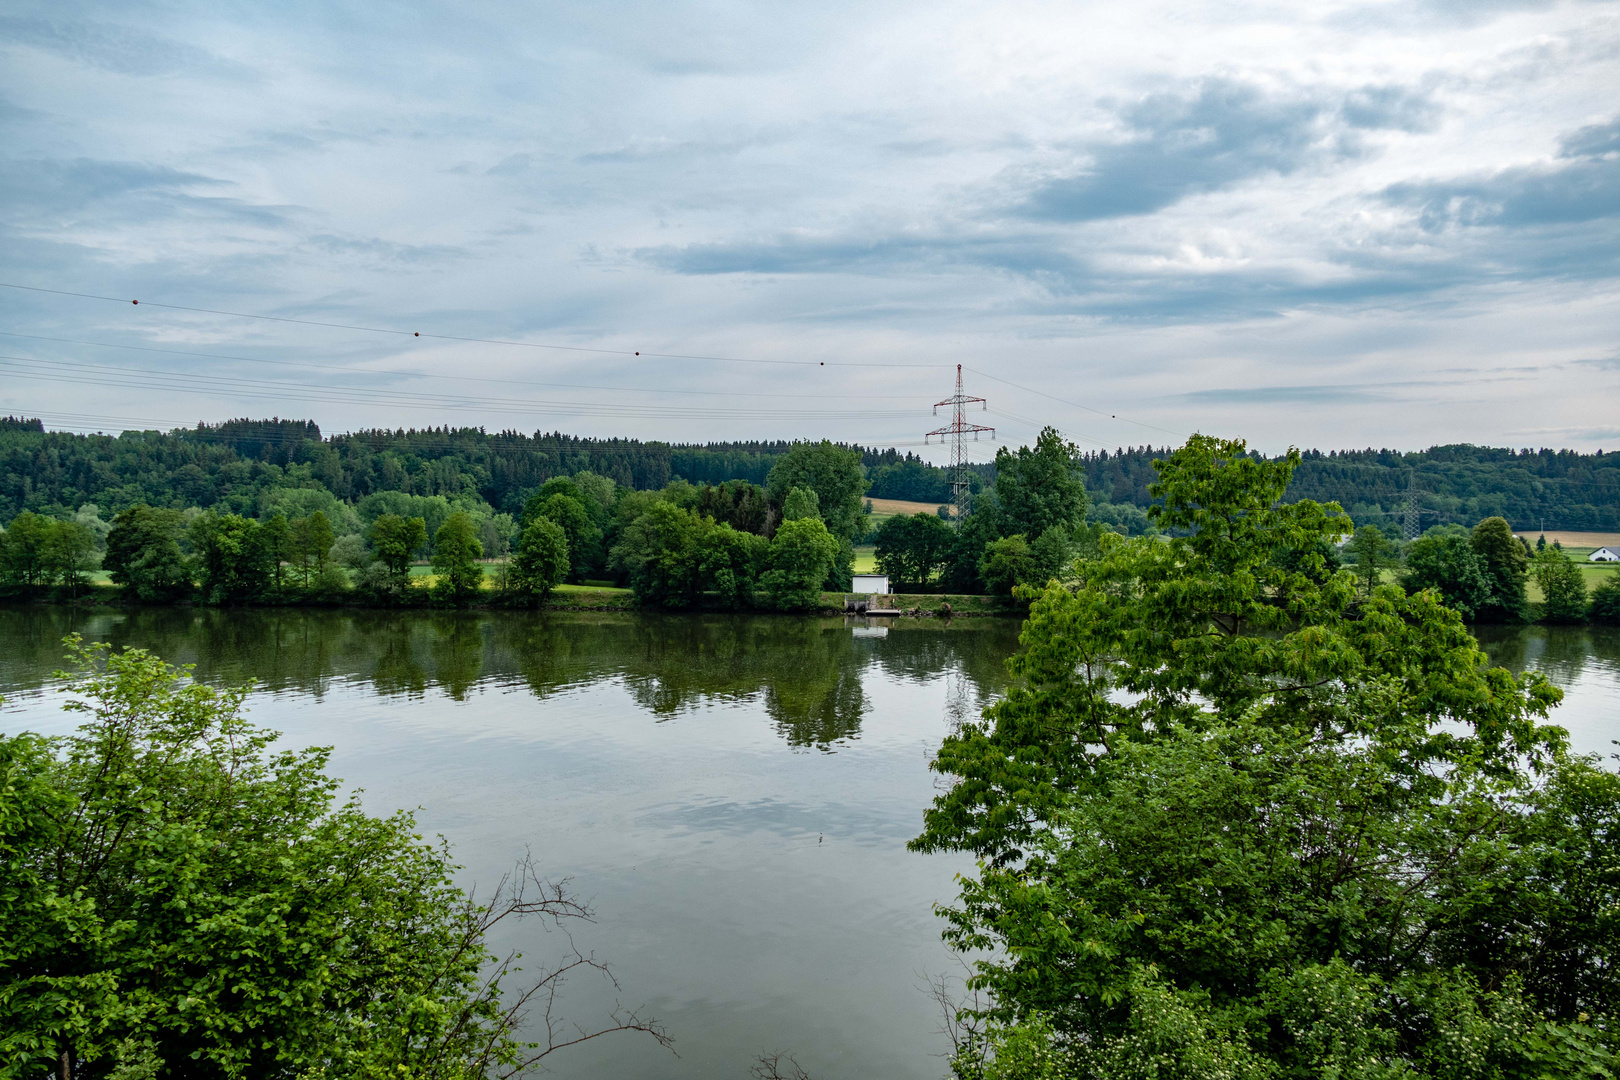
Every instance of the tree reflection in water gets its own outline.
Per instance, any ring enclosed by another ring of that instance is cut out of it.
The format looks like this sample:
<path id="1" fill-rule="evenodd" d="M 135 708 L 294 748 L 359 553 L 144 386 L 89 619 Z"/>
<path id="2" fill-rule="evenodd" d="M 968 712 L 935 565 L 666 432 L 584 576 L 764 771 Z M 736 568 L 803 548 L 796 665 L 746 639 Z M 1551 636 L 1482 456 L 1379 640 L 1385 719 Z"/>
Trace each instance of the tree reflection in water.
<path id="1" fill-rule="evenodd" d="M 864 678 L 923 681 L 951 672 L 954 697 L 980 704 L 1003 688 L 1005 659 L 1016 647 L 1017 621 L 1000 619 L 899 622 L 885 638 L 855 638 L 843 620 L 770 616 L 703 616 L 642 613 L 420 612 L 272 609 L 149 609 L 84 611 L 42 606 L 0 609 L 0 680 L 10 692 L 40 687 L 61 661 L 61 637 L 72 631 L 122 647 L 145 647 L 174 663 L 195 663 L 197 677 L 210 683 L 240 683 L 252 677 L 263 690 L 323 694 L 333 679 L 363 681 L 385 696 L 419 697 L 435 687 L 459 702 L 483 682 L 522 684 L 539 700 L 576 685 L 620 678 L 633 700 L 659 720 L 718 702 L 760 700 L 778 733 L 792 746 L 828 750 L 858 737 L 870 704 Z"/>

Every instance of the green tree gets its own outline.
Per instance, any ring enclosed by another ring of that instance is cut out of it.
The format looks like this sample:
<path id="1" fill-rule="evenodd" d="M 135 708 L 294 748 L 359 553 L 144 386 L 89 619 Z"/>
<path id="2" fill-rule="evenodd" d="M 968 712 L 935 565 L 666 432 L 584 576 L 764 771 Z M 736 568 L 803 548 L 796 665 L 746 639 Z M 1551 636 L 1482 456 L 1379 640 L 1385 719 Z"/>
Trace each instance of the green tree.
<path id="1" fill-rule="evenodd" d="M 1489 517 L 1475 526 L 1470 539 L 1471 546 L 1480 557 L 1492 586 L 1492 599 L 1475 613 L 1481 621 L 1523 622 L 1528 616 L 1528 602 L 1525 588 L 1528 566 L 1528 557 L 1522 544 L 1515 538 L 1507 521 L 1500 517 Z"/>
<path id="2" fill-rule="evenodd" d="M 1543 595 L 1539 616 L 1542 621 L 1566 624 L 1585 622 L 1587 616 L 1588 600 L 1584 579 L 1580 570 L 1560 548 L 1550 547 L 1540 551 L 1531 562 L 1531 572 Z"/>
<path id="3" fill-rule="evenodd" d="M 816 492 L 820 517 L 836 540 L 852 540 L 861 528 L 863 512 L 862 498 L 867 486 L 859 451 L 843 449 L 824 439 L 821 443 L 798 442 L 773 465 L 767 477 L 766 488 L 772 502 L 781 507 L 794 487 Z"/>
<path id="4" fill-rule="evenodd" d="M 1033 448 L 1021 447 L 1015 452 L 1003 447 L 997 450 L 995 488 L 1005 533 L 1038 538 L 1055 525 L 1071 531 L 1084 525 L 1087 506 L 1083 465 L 1077 448 L 1063 439 L 1055 429 L 1049 427 L 1042 430 Z"/>
<path id="5" fill-rule="evenodd" d="M 1026 538 L 1020 533 L 994 540 L 985 546 L 979 569 L 979 576 L 989 594 L 1006 599 L 1012 596 L 1013 589 L 1030 581 L 1034 564 Z"/>
<path id="6" fill-rule="evenodd" d="M 626 527 L 612 553 L 612 564 L 628 581 L 639 604 L 677 608 L 686 607 L 700 601 L 703 589 L 694 549 L 702 521 L 695 513 L 665 501 L 655 501 Z"/>
<path id="7" fill-rule="evenodd" d="M 50 579 L 58 584 L 71 587 L 76 591 L 85 581 L 85 574 L 96 565 L 96 550 L 95 535 L 89 527 L 75 520 L 52 521 L 46 542 L 44 562 Z"/>
<path id="8" fill-rule="evenodd" d="M 517 552 L 508 569 L 507 586 L 513 594 L 532 604 L 544 603 L 554 587 L 569 575 L 569 550 L 566 536 L 560 525 L 545 516 L 536 516 L 523 533 Z"/>
<path id="9" fill-rule="evenodd" d="M 274 586 L 278 591 L 283 587 L 285 566 L 296 558 L 291 527 L 285 515 L 278 512 L 259 523 L 262 530 L 262 541 L 272 567 L 271 575 Z"/>
<path id="10" fill-rule="evenodd" d="M 1451 535 L 1432 530 L 1408 545 L 1404 586 L 1410 593 L 1429 588 L 1435 591 L 1446 605 L 1457 610 L 1465 620 L 1473 620 L 1480 609 L 1492 602 L 1492 585 L 1483 561 L 1475 551 L 1466 535 Z"/>
<path id="11" fill-rule="evenodd" d="M 30 587 L 48 584 L 51 576 L 49 550 L 54 531 L 52 519 L 25 510 L 16 517 L 5 531 L 0 555 L 5 560 L 1 569 L 8 583 Z"/>
<path id="12" fill-rule="evenodd" d="M 333 532 L 323 511 L 318 510 L 305 517 L 293 519 L 290 525 L 290 547 L 293 564 L 300 570 L 303 585 L 308 588 L 311 573 L 319 571 L 325 564 L 335 541 Z"/>
<path id="13" fill-rule="evenodd" d="M 813 517 L 820 519 L 819 501 L 817 494 L 812 488 L 793 487 L 783 501 L 782 518 L 789 521 Z"/>
<path id="14" fill-rule="evenodd" d="M 393 514 L 384 514 L 374 520 L 369 530 L 369 542 L 376 558 L 386 569 L 397 588 L 407 584 L 411 563 L 418 552 L 427 544 L 427 532 L 424 520 L 419 517 L 404 518 Z"/>
<path id="15" fill-rule="evenodd" d="M 359 1077 L 406 1076 L 450 1080 L 508 1074 L 560 1047 L 521 1043 L 515 1030 L 527 1003 L 555 1009 L 554 984 L 569 973 L 601 965 L 577 954 L 540 976 L 537 991 L 501 996 L 513 973 L 484 944 L 492 924 L 526 914 L 567 918 L 588 913 L 565 892 L 541 884 L 528 864 L 497 894 L 476 903 L 454 887 L 448 850 L 419 840 L 410 814 L 370 818 L 356 800 L 334 803 L 338 782 L 325 775 L 326 750 L 271 751 L 277 733 L 253 727 L 240 716 L 247 688 L 215 691 L 139 649 L 109 654 L 69 638 L 76 670 L 68 706 L 87 718 L 75 735 L 52 740 L 29 734 L 0 736 L 0 926 L 0 1061 L 16 1076 Z M 632 1015 L 608 1023 L 666 1038 L 657 1025 Z"/>
<path id="16" fill-rule="evenodd" d="M 578 493 L 578 489 L 572 480 L 563 479 L 549 482 L 542 490 L 553 489 L 549 495 L 537 495 L 525 508 L 524 520 L 529 523 L 539 517 L 546 517 L 562 527 L 568 541 L 571 561 L 581 573 L 587 566 L 596 566 L 600 560 L 601 533 L 582 500 L 555 488 L 564 485 Z"/>
<path id="17" fill-rule="evenodd" d="M 896 583 L 910 586 L 915 591 L 926 590 L 935 571 L 947 564 L 953 553 L 955 539 L 951 527 L 935 514 L 918 513 L 907 516 L 898 515 L 887 519 L 874 531 L 876 561 L 880 571 L 892 577 Z"/>
<path id="18" fill-rule="evenodd" d="M 772 605 L 780 610 L 798 611 L 811 610 L 820 606 L 822 586 L 838 552 L 838 543 L 820 519 L 805 518 L 783 522 L 770 542 L 761 584 Z"/>
<path id="19" fill-rule="evenodd" d="M 983 1030 L 956 1060 L 960 1076 L 1048 1075 L 996 1072 L 1000 1058 L 1055 1061 L 1063 1077 L 1599 1075 L 1616 1062 L 1611 1022 L 1620 922 L 1595 916 L 1620 899 L 1620 863 L 1608 850 L 1620 820 L 1620 779 L 1565 751 L 1561 730 L 1541 724 L 1561 693 L 1538 674 L 1491 669 L 1459 616 L 1432 593 L 1382 586 L 1363 598 L 1351 574 L 1323 575 L 1318 552 L 1346 529 L 1337 506 L 1279 502 L 1299 457 L 1258 462 L 1241 442 L 1198 436 L 1159 465 L 1155 524 L 1174 534 L 1168 542 L 1106 536 L 1071 586 L 1050 585 L 1033 606 L 1007 696 L 945 740 L 933 767 L 957 779 L 927 813 L 917 849 L 970 849 L 983 861 L 948 914 L 947 940 L 973 955 Z M 1301 569 L 1285 569 L 1284 551 L 1300 552 Z"/>
<path id="20" fill-rule="evenodd" d="M 198 566 L 200 583 L 205 596 L 212 603 L 238 603 L 258 599 L 273 586 L 277 557 L 272 547 L 273 537 L 259 522 L 237 515 L 206 511 L 191 522 L 189 533 Z"/>
<path id="21" fill-rule="evenodd" d="M 1610 575 L 1592 591 L 1590 605 L 1590 617 L 1594 622 L 1608 626 L 1620 626 L 1620 576 Z"/>
<path id="22" fill-rule="evenodd" d="M 475 524 L 469 515 L 458 511 L 450 515 L 435 535 L 432 558 L 432 565 L 437 578 L 434 590 L 440 595 L 453 600 L 461 601 L 476 595 L 483 585 L 483 570 L 478 561 L 483 552 Z"/>
<path id="23" fill-rule="evenodd" d="M 1394 565 L 1394 547 L 1380 529 L 1372 525 L 1365 525 L 1357 528 L 1346 549 L 1355 557 L 1356 573 L 1361 582 L 1364 593 L 1369 595 L 1379 582 L 1380 571 Z"/>
<path id="24" fill-rule="evenodd" d="M 192 574 L 179 544 L 183 529 L 183 519 L 178 511 L 139 504 L 116 514 L 108 535 L 103 564 L 114 582 L 129 590 L 139 599 L 147 602 L 172 599 L 192 589 Z"/>

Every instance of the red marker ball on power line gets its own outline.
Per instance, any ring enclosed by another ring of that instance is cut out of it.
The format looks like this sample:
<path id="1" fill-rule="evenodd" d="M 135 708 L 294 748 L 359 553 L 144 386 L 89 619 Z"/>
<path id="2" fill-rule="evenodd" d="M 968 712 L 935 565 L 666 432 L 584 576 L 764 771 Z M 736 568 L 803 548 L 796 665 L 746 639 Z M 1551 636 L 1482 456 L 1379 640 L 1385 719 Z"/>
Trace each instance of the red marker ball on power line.
<path id="1" fill-rule="evenodd" d="M 639 351 L 635 351 L 634 355 L 639 356 Z"/>
<path id="2" fill-rule="evenodd" d="M 133 304 L 131 305 L 138 305 L 138 299 L 132 299 L 131 303 Z"/>
<path id="3" fill-rule="evenodd" d="M 420 333 L 415 331 L 414 336 L 416 337 L 420 337 Z"/>

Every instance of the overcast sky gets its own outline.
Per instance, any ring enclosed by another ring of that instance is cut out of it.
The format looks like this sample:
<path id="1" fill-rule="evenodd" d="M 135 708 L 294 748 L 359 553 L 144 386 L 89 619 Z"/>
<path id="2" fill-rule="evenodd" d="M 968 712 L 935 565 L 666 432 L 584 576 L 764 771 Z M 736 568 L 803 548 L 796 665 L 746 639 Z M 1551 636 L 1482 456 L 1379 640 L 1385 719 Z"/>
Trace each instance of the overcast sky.
<path id="1" fill-rule="evenodd" d="M 0 281 L 143 302 L 140 306 L 0 287 L 0 411 L 42 416 L 50 428 L 115 430 L 274 414 L 313 418 L 326 430 L 449 424 L 691 441 L 820 436 L 919 448 L 960 362 L 1000 441 L 1024 443 L 1049 422 L 1086 447 L 1172 443 L 1191 430 L 1242 436 L 1266 450 L 1469 443 L 1620 448 L 1620 5 L 1464 0 L 1399 3 L 651 3 L 33 3 L 11 0 L 0 17 Z M 388 334 L 153 307 L 155 303 L 395 330 Z M 454 339 L 497 339 L 604 351 L 533 348 Z"/>

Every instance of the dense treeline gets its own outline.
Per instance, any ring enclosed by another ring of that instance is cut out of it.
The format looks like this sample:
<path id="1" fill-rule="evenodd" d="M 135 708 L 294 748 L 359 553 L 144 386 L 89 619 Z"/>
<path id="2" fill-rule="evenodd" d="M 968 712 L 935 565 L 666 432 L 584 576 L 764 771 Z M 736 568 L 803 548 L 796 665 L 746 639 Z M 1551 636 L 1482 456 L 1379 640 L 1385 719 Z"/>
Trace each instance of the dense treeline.
<path id="1" fill-rule="evenodd" d="M 591 580 L 628 586 L 643 604 L 675 608 L 713 607 L 800 610 L 820 606 L 822 590 L 848 588 L 856 541 L 867 529 L 860 453 L 824 442 L 798 444 L 776 458 L 763 486 L 736 480 L 698 486 L 679 478 L 654 491 L 637 490 L 591 470 L 549 479 L 516 501 L 517 514 L 500 512 L 469 489 L 449 496 L 375 490 L 350 505 L 321 486 L 265 488 L 243 514 L 224 501 L 206 509 L 134 503 L 105 520 L 98 506 L 86 502 L 69 518 L 23 510 L 0 535 L 0 582 L 13 594 L 32 595 L 51 587 L 76 591 L 98 565 L 133 599 L 156 603 L 192 600 L 220 604 L 360 601 L 384 605 L 493 599 L 514 604 L 541 603 L 559 583 Z M 412 568 L 425 557 L 432 565 L 432 589 L 418 588 Z"/>
<path id="2" fill-rule="evenodd" d="M 1284 496 L 1286 503 L 1306 499 L 1340 504 L 1358 524 L 1398 525 L 1415 480 L 1423 525 L 1450 524 L 1470 525 L 1492 516 L 1504 517 L 1516 531 L 1549 529 L 1607 531 L 1620 529 L 1620 453 L 1600 451 L 1589 454 L 1566 450 L 1517 450 L 1456 444 L 1415 452 L 1376 450 L 1303 452 Z M 1155 480 L 1152 461 L 1169 457 L 1169 448 L 1140 447 L 1085 455 L 1088 488 L 1099 502 L 1146 508 L 1155 502 L 1147 489 Z"/>
<path id="3" fill-rule="evenodd" d="M 450 498 L 468 494 L 516 516 L 528 494 L 553 477 L 589 471 L 633 490 L 656 490 L 677 479 L 710 486 L 737 479 L 761 486 L 792 443 L 769 441 L 678 445 L 449 428 L 374 430 L 323 437 L 313 422 L 292 420 L 237 420 L 168 432 L 129 432 L 114 436 L 46 432 L 39 420 L 0 419 L 0 522 L 26 509 L 62 518 L 89 502 L 111 513 L 139 503 L 182 509 L 190 505 L 256 515 L 271 490 L 315 486 L 350 504 L 382 490 Z M 1470 524 L 1501 515 L 1517 529 L 1620 530 L 1620 471 L 1615 454 L 1450 445 L 1419 452 L 1380 450 L 1304 452 L 1284 498 L 1337 502 L 1360 523 L 1393 525 L 1415 479 L 1425 524 Z M 1082 455 L 1092 519 L 1137 534 L 1147 530 L 1154 466 L 1170 449 L 1142 446 Z M 855 446 L 873 497 L 942 503 L 951 497 L 949 473 L 908 452 Z M 994 486 L 996 465 L 982 462 L 971 467 L 975 492 Z"/>

